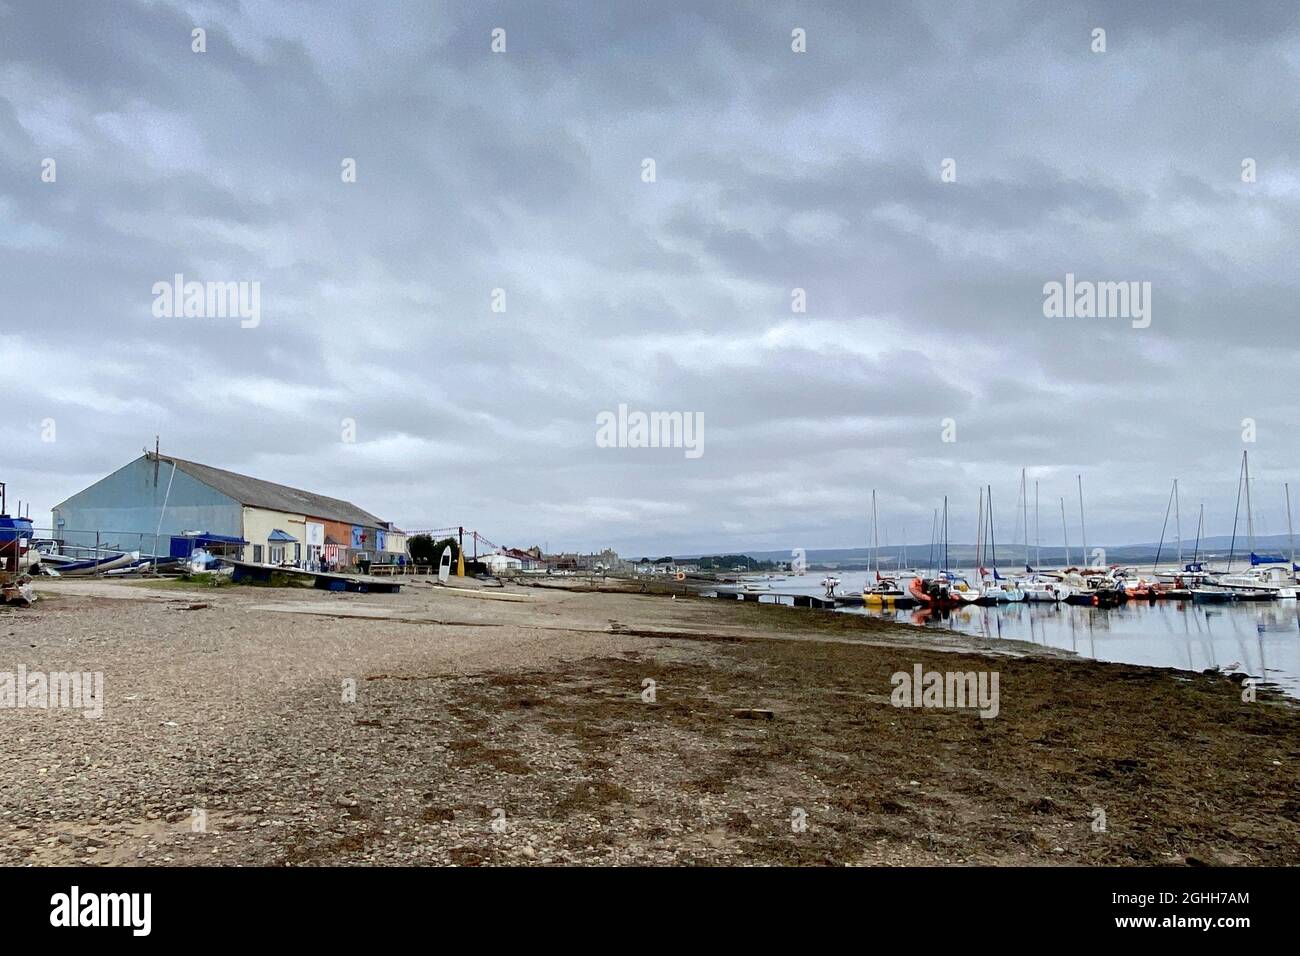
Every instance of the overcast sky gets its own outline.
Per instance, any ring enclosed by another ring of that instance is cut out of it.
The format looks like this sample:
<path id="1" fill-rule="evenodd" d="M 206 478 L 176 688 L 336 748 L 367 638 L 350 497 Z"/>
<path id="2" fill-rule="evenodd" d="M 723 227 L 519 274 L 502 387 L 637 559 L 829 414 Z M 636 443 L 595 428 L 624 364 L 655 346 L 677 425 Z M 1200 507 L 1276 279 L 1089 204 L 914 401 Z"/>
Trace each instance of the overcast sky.
<path id="1" fill-rule="evenodd" d="M 446 3 L 75 2 L 0 0 L 0 479 L 47 524 L 49 507 L 137 456 L 160 432 L 163 452 L 348 499 L 409 529 L 462 524 L 501 544 L 646 553 L 859 546 L 869 539 L 870 489 L 879 489 L 883 537 L 928 541 L 933 508 L 950 495 L 952 540 L 973 539 L 978 487 L 993 484 L 1001 540 L 1011 541 L 1021 467 L 1042 485 L 1044 543 L 1060 541 L 1060 495 L 1077 523 L 1076 474 L 1083 474 L 1090 543 L 1155 540 L 1175 475 L 1188 517 L 1203 499 L 1210 533 L 1230 531 L 1240 453 L 1249 448 L 1263 530 L 1284 533 L 1283 481 L 1300 484 L 1297 371 L 1300 301 L 1300 10 L 1294 2 L 934 3 L 465 2 Z M 1151 321 L 1044 317 L 1044 285 L 1070 273 L 1082 280 L 1151 282 Z M 704 450 L 597 447 L 596 416 L 624 403 L 632 410 L 702 413 Z M 260 320 L 155 317 L 153 287 L 179 273 L 188 280 L 260 283 Z M 792 311 L 793 289 L 806 290 L 807 312 Z M 1256 442 L 1242 443 L 1244 418 L 1255 419 Z M 193 52 L 195 27 L 206 30 L 206 52 Z M 794 29 L 806 31 L 806 53 L 792 50 Z"/>

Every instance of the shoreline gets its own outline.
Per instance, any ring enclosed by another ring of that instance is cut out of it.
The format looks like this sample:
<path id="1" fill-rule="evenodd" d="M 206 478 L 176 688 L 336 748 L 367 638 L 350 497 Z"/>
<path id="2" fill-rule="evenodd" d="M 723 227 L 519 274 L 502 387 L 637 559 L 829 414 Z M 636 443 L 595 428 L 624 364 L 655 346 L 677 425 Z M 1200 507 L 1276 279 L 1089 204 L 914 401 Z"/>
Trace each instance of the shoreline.
<path id="1" fill-rule="evenodd" d="M 1102 662 L 1034 645 L 828 612 L 645 594 L 627 587 L 507 586 L 512 601 L 418 585 L 393 596 L 245 587 L 181 589 L 71 580 L 44 587 L 35 608 L 0 615 L 0 664 L 103 670 L 107 687 L 103 719 L 0 709 L 0 730 L 19 743 L 0 769 L 1 863 L 326 865 L 333 864 L 1225 864 L 1300 864 L 1300 711 L 1289 698 L 1264 692 L 1247 704 L 1233 681 L 1186 671 Z M 965 709 L 893 707 L 891 675 L 922 670 L 1000 673 L 1000 705 L 993 719 Z M 340 684 L 354 681 L 355 702 L 343 702 Z M 205 832 L 190 829 L 195 809 L 205 814 Z"/>

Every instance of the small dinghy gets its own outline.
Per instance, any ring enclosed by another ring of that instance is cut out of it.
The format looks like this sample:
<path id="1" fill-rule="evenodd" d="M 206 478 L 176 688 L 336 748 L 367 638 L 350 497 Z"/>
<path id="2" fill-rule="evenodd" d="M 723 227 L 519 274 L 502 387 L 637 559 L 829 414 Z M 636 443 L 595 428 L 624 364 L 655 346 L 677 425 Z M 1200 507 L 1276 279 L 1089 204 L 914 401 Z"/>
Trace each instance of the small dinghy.
<path id="1" fill-rule="evenodd" d="M 61 576 L 81 576 L 92 575 L 132 565 L 141 559 L 138 551 L 127 553 L 107 555 L 99 558 L 60 565 L 57 569 Z"/>

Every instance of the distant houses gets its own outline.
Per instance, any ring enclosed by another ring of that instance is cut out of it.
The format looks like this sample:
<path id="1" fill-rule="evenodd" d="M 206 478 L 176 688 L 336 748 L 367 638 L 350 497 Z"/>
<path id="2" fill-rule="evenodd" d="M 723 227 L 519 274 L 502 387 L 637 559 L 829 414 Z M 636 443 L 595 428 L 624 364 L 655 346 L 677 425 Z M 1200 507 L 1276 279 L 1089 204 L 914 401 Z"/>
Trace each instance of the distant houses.
<path id="1" fill-rule="evenodd" d="M 583 554 L 574 552 L 549 555 L 544 558 L 548 565 L 556 570 L 593 571 L 604 572 L 628 572 L 631 568 L 631 563 L 621 558 L 613 549 L 606 549 L 600 552 Z"/>
<path id="2" fill-rule="evenodd" d="M 479 560 L 494 574 L 514 572 L 569 572 L 626 573 L 632 570 L 632 564 L 619 557 L 615 551 L 608 549 L 601 552 L 583 554 L 575 552 L 552 554 L 543 554 L 540 548 L 534 547 L 529 549 L 499 548 L 488 554 L 478 556 Z"/>
<path id="3" fill-rule="evenodd" d="M 255 563 L 310 565 L 324 560 L 343 567 L 363 560 L 378 564 L 394 562 L 406 551 L 405 535 L 399 529 L 352 503 L 179 458 L 147 453 L 53 507 L 55 535 L 68 545 L 136 550 L 150 554 L 185 556 L 206 535 L 223 542 L 230 556 Z"/>

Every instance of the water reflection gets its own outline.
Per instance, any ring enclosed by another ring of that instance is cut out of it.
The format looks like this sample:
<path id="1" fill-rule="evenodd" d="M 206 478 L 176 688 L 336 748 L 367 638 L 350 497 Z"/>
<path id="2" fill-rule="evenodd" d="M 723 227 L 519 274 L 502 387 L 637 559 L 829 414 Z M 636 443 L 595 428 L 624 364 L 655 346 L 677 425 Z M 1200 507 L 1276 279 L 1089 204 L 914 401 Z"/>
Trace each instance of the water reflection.
<path id="1" fill-rule="evenodd" d="M 1213 667 L 1245 672 L 1300 698 L 1300 601 L 1287 601 L 1210 605 L 1178 601 L 1130 603 L 1111 610 L 1063 604 L 1018 603 L 991 607 L 969 606 L 948 612 L 904 611 L 855 608 L 844 611 L 929 626 L 940 626 L 983 637 L 1020 640 L 1069 650 L 1094 659 L 1199 671 Z M 774 592 L 816 593 L 816 582 L 791 578 L 771 585 Z M 843 574 L 841 593 L 851 594 L 860 589 L 864 575 Z"/>

